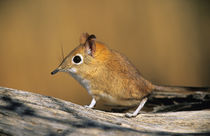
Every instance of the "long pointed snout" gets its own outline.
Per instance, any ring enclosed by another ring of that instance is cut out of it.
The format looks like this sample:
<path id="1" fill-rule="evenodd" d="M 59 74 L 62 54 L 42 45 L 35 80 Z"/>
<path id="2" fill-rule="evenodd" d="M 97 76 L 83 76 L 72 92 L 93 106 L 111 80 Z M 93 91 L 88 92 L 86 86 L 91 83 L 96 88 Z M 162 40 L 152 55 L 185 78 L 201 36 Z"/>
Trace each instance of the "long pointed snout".
<path id="1" fill-rule="evenodd" d="M 58 71 L 59 73 L 59 69 L 58 68 L 56 69 L 50 73 L 52 74 L 50 75 L 53 75 L 57 73 Z"/>

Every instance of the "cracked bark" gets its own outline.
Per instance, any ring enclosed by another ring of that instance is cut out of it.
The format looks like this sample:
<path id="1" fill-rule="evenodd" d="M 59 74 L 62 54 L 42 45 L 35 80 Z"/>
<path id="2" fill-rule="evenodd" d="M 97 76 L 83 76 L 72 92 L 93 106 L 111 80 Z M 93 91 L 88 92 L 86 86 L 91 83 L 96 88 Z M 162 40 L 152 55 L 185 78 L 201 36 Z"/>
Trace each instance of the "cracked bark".
<path id="1" fill-rule="evenodd" d="M 73 135 L 98 135 L 102 136 L 109 135 L 173 135 L 177 134 L 182 135 L 210 135 L 210 103 L 209 105 L 210 97 L 209 92 L 193 93 L 179 96 L 174 94 L 159 92 L 153 93 L 145 107 L 150 109 L 150 111 L 139 114 L 136 118 L 126 118 L 123 113 L 118 113 L 106 112 L 94 109 L 88 109 L 76 104 L 55 98 L 19 90 L 0 87 L 0 135 L 7 136 L 20 136 L 24 135 L 31 136 L 45 136 L 60 135 L 64 136 Z"/>

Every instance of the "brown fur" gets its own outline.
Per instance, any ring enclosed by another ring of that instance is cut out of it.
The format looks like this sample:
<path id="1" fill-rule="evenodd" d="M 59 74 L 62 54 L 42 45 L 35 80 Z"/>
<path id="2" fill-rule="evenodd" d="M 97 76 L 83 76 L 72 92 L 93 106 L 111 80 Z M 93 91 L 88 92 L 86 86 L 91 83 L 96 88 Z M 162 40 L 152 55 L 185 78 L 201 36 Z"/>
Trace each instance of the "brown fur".
<path id="1" fill-rule="evenodd" d="M 131 106 L 138 105 L 142 98 L 148 95 L 153 89 L 153 85 L 148 81 L 142 78 L 142 77 L 139 72 L 131 63 L 126 57 L 115 51 L 110 49 L 106 48 L 105 54 L 102 52 L 103 55 L 100 55 L 95 58 L 98 61 L 94 64 L 97 69 L 96 73 L 92 75 L 91 82 L 92 83 L 93 95 L 106 100 L 107 98 L 102 96 L 107 95 L 111 96 L 115 99 L 114 103 L 120 105 Z M 97 42 L 96 47 L 100 46 Z M 106 101 L 110 101 L 109 99 Z"/>
<path id="2" fill-rule="evenodd" d="M 150 82 L 146 80 L 141 76 L 139 72 L 129 60 L 124 56 L 118 52 L 110 49 L 105 45 L 99 42 L 94 41 L 93 47 L 89 49 L 94 49 L 94 55 L 87 54 L 87 50 L 88 45 L 86 45 L 87 41 L 89 35 L 87 33 L 83 33 L 80 39 L 80 45 L 71 52 L 63 61 L 58 68 L 61 71 L 67 72 L 67 69 L 71 68 L 75 68 L 77 70 L 76 74 L 90 83 L 90 88 L 91 92 L 88 93 L 97 100 L 101 99 L 104 100 L 108 103 L 125 106 L 133 106 L 138 105 L 143 98 L 149 94 L 150 94 L 154 87 Z M 73 64 L 71 60 L 78 53 L 82 55 L 84 59 L 83 64 L 77 65 Z"/>

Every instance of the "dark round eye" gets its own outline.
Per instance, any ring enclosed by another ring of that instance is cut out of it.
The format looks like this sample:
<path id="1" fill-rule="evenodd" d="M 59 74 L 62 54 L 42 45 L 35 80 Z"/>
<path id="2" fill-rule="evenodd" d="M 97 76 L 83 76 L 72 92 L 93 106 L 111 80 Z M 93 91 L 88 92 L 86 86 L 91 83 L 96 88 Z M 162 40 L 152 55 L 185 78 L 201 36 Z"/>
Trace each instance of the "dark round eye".
<path id="1" fill-rule="evenodd" d="M 77 64 L 81 62 L 82 60 L 81 56 L 77 55 L 73 57 L 73 62 Z"/>

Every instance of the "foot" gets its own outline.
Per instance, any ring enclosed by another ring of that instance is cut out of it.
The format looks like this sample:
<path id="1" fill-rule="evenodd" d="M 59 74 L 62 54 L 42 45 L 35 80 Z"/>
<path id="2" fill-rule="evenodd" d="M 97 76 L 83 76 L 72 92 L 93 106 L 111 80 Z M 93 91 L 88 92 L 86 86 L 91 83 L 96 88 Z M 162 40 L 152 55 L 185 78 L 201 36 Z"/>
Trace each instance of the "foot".
<path id="1" fill-rule="evenodd" d="M 132 114 L 130 113 L 126 113 L 125 116 L 129 118 L 134 117 L 136 117 L 141 109 L 142 109 L 147 100 L 147 97 L 145 97 L 140 103 L 138 107 Z"/>
<path id="2" fill-rule="evenodd" d="M 90 104 L 91 105 L 85 105 L 85 109 L 86 108 L 92 109 L 95 105 L 96 104 L 96 100 L 93 98 Z"/>
<path id="3" fill-rule="evenodd" d="M 91 109 L 94 108 L 89 105 L 84 105 L 85 108 Z"/>
<path id="4" fill-rule="evenodd" d="M 125 116 L 129 118 L 136 117 L 137 115 L 130 113 L 126 113 Z"/>

